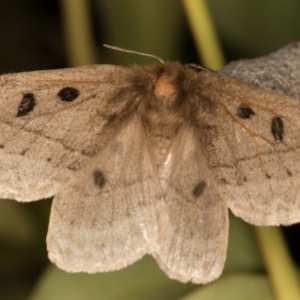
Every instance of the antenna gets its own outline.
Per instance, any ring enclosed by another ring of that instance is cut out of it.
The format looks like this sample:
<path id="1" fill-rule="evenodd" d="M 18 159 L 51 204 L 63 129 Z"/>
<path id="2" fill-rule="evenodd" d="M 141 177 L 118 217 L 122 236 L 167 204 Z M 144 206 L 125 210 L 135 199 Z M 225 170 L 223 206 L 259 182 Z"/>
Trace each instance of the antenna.
<path id="1" fill-rule="evenodd" d="M 164 64 L 165 63 L 162 59 L 155 55 L 138 51 L 132 50 L 130 50 L 123 48 L 115 46 L 107 45 L 108 44 L 103 44 L 104 47 L 115 50 L 128 53 L 140 55 L 148 57 L 153 58 Z"/>

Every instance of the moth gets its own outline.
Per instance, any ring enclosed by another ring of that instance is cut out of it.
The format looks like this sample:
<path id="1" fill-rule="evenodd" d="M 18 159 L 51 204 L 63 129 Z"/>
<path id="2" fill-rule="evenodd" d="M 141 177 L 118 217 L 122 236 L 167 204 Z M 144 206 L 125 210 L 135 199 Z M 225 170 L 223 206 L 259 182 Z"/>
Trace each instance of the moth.
<path id="1" fill-rule="evenodd" d="M 267 226 L 300 222 L 300 104 L 297 100 L 268 91 L 207 69 L 161 61 L 156 65 L 128 68 L 112 65 L 97 65 L 58 70 L 29 72 L 1 75 L 0 81 L 0 197 L 25 202 L 54 196 L 47 239 L 49 258 L 59 267 L 69 272 L 104 272 L 123 268 L 139 259 L 147 253 L 151 254 L 168 276 L 183 282 L 208 283 L 221 275 L 226 255 L 228 231 L 228 208 L 237 216 L 252 224 Z"/>

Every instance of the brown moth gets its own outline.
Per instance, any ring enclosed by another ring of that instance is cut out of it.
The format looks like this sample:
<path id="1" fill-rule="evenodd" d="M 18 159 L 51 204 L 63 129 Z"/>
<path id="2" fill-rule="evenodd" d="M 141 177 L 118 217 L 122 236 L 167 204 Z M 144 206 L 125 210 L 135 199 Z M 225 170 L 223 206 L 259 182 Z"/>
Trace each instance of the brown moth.
<path id="1" fill-rule="evenodd" d="M 54 196 L 47 241 L 50 260 L 68 272 L 102 272 L 124 268 L 148 253 L 155 257 L 161 268 L 172 278 L 185 282 L 206 283 L 221 275 L 226 255 L 228 228 L 228 207 L 236 215 L 253 224 L 260 225 L 290 224 L 300 221 L 300 195 L 298 191 L 300 174 L 300 117 L 300 102 L 291 98 L 270 92 L 209 70 L 179 64 L 162 62 L 154 66 L 126 68 L 110 65 L 98 65 L 69 69 L 0 75 L 0 197 L 26 202 Z"/>

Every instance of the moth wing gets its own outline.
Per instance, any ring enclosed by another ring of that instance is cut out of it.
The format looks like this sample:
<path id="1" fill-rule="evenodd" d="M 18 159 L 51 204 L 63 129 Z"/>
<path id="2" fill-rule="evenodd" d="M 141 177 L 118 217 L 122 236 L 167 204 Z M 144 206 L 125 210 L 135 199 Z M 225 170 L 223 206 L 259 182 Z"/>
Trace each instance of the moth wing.
<path id="1" fill-rule="evenodd" d="M 218 125 L 214 135 L 216 137 L 209 144 L 206 150 L 210 167 L 215 175 L 222 197 L 227 200 L 228 206 L 234 214 L 253 224 L 265 226 L 296 223 L 300 221 L 300 196 L 299 192 L 300 178 L 300 101 L 262 89 L 227 76 L 222 76 L 211 81 L 213 89 L 203 89 L 203 96 L 220 103 L 220 106 L 216 118 Z M 207 132 L 201 135 L 208 136 Z"/>
<path id="2" fill-rule="evenodd" d="M 163 236 L 159 241 L 157 250 L 153 254 L 160 266 L 170 277 L 184 282 L 191 281 L 195 283 L 205 283 L 213 280 L 221 274 L 226 256 L 228 228 L 228 212 L 225 201 L 221 199 L 214 184 L 212 174 L 208 168 L 206 160 L 199 144 L 196 138 L 193 128 L 185 126 L 178 135 L 174 141 L 164 165 L 161 171 L 160 178 L 169 217 L 169 224 Z"/>
<path id="3" fill-rule="evenodd" d="M 0 158 L 1 162 L 0 171 L 0 197 L 25 201 L 31 201 L 52 196 L 92 157 L 103 148 L 108 139 L 121 125 L 114 121 L 114 126 L 105 126 L 111 122 L 113 116 L 123 111 L 130 100 L 125 97 L 117 97 L 120 90 L 128 85 L 126 81 L 129 70 L 120 67 L 105 65 L 98 65 L 70 69 L 28 72 L 4 75 L 0 76 Z"/>
<path id="4" fill-rule="evenodd" d="M 79 172 L 72 182 L 54 197 L 47 240 L 49 258 L 62 269 L 72 272 L 86 271 L 90 273 L 114 270 L 122 268 L 132 263 L 140 258 L 146 253 L 152 252 L 156 245 L 159 233 L 167 225 L 168 217 L 158 179 L 154 172 L 145 143 L 145 137 L 142 128 L 141 120 L 137 117 L 132 117 L 129 122 L 111 142 Z"/>

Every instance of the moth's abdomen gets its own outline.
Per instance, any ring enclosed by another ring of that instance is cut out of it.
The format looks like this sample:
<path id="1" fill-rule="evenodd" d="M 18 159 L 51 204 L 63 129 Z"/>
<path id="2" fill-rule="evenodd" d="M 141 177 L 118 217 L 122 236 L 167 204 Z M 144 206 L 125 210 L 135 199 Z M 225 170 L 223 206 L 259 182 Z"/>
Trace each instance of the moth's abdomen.
<path id="1" fill-rule="evenodd" d="M 140 68 L 135 74 L 135 79 L 134 84 L 136 88 L 136 93 L 140 99 L 139 106 L 139 111 L 141 115 L 144 128 L 154 158 L 155 164 L 158 168 L 164 159 L 169 150 L 170 146 L 176 137 L 180 129 L 186 122 L 190 122 L 192 117 L 189 115 L 193 110 L 193 104 L 189 97 L 189 93 L 187 89 L 190 79 L 189 73 L 195 72 L 175 63 L 169 63 L 145 68 Z"/>

